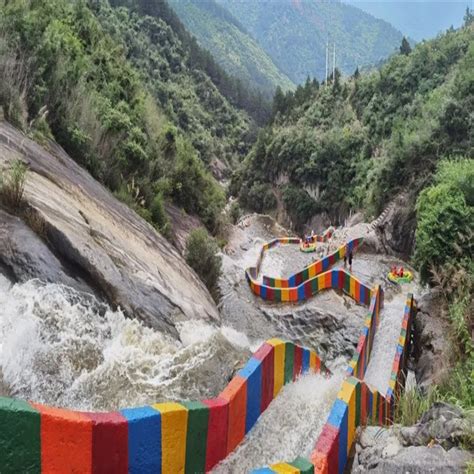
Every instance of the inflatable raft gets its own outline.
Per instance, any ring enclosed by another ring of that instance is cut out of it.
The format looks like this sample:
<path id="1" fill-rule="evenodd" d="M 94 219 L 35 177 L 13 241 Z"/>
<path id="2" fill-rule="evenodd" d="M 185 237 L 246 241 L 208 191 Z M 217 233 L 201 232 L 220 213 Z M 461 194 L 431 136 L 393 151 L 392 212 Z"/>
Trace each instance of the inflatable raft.
<path id="1" fill-rule="evenodd" d="M 300 244 L 300 250 L 303 252 L 310 253 L 308 252 L 313 252 L 315 251 L 317 246 L 316 242 L 314 242 L 307 244 L 306 244 L 302 242 Z"/>
<path id="2" fill-rule="evenodd" d="M 391 272 L 388 273 L 388 278 L 391 282 L 396 283 L 408 283 L 412 281 L 413 279 L 413 275 L 411 271 L 405 270 L 404 269 L 403 276 L 400 276 Z"/>

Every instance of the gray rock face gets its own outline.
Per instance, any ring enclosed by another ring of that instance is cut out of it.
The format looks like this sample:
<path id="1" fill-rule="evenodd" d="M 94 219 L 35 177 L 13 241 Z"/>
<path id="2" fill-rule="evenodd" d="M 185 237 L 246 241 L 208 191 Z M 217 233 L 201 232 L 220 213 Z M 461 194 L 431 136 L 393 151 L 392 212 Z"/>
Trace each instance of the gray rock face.
<path id="1" fill-rule="evenodd" d="M 459 441 L 460 437 L 471 429 L 461 411 L 457 408 L 444 403 L 436 403 L 423 416 L 417 425 L 410 427 L 394 427 L 389 429 L 371 426 L 367 427 L 361 432 L 356 448 L 356 452 L 351 473 L 369 472 L 389 474 L 394 473 L 440 473 L 462 473 L 466 468 L 468 462 L 474 459 L 473 454 L 462 450 L 455 446 Z"/>
<path id="2" fill-rule="evenodd" d="M 412 253 L 415 241 L 416 217 L 414 206 L 414 199 L 408 194 L 400 194 L 382 214 L 377 220 L 375 226 L 379 239 L 382 243 L 386 253 L 391 254 L 407 259 Z"/>
<path id="3" fill-rule="evenodd" d="M 423 416 L 419 423 L 411 427 L 404 427 L 400 429 L 400 439 L 405 446 L 423 446 L 428 444 L 433 440 L 447 449 L 459 445 L 462 439 L 472 427 L 469 426 L 469 422 L 464 416 L 462 410 L 454 406 L 444 403 L 435 403 Z"/>
<path id="4" fill-rule="evenodd" d="M 50 280 L 58 277 L 63 282 L 67 275 L 78 283 L 83 279 L 96 293 L 103 294 L 113 307 L 120 306 L 128 316 L 140 318 L 147 325 L 177 336 L 175 322 L 196 318 L 218 320 L 217 309 L 209 293 L 197 276 L 172 246 L 147 223 L 134 212 L 118 200 L 79 166 L 57 145 L 49 144 L 49 152 L 3 121 L 0 125 L 0 167 L 4 168 L 15 158 L 28 163 L 29 169 L 25 192 L 26 201 L 45 223 L 47 243 L 55 257 L 51 259 L 51 268 L 47 270 L 39 255 L 32 264 L 31 253 L 25 245 L 16 245 L 14 258 L 1 254 L 0 259 L 21 281 L 32 275 Z M 28 234 L 24 243 L 30 245 L 35 238 Z M 46 248 L 36 241 L 35 245 L 46 255 Z M 25 259 L 30 262 L 24 269 Z M 7 233 L 4 226 L 3 240 Z M 16 232 L 22 232 L 16 224 Z M 4 239 L 3 246 L 9 245 Z"/>
<path id="5" fill-rule="evenodd" d="M 443 303 L 441 295 L 435 291 L 431 291 L 418 299 L 418 313 L 415 319 L 414 328 L 415 345 L 414 346 L 415 373 L 417 382 L 420 387 L 427 387 L 433 383 L 439 383 L 445 374 L 448 366 L 447 362 L 449 358 L 449 345 L 446 336 L 449 331 L 448 323 L 442 314 Z"/>
<path id="6" fill-rule="evenodd" d="M 3 273 L 12 280 L 23 282 L 35 278 L 40 278 L 46 282 L 65 284 L 81 291 L 93 292 L 94 290 L 77 275 L 71 276 L 60 260 L 56 257 L 44 242 L 19 218 L 11 215 L 0 209 L 0 263 Z"/>
<path id="7" fill-rule="evenodd" d="M 440 474 L 449 473 L 463 473 L 469 460 L 472 460 L 472 454 L 457 448 L 446 450 L 441 445 L 425 446 L 415 446 L 403 447 L 395 434 L 394 430 L 375 427 L 367 427 L 362 433 L 359 443 L 356 447 L 356 453 L 351 473 L 366 473 L 364 472 L 391 474 L 407 473 L 414 474 L 436 473 Z"/>

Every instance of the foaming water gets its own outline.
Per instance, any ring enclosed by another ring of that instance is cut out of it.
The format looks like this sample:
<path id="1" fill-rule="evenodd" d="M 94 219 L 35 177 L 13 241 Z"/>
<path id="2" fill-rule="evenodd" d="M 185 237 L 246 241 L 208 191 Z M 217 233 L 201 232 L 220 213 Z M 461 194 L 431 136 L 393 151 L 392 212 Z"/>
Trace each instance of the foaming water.
<path id="1" fill-rule="evenodd" d="M 217 329 L 202 321 L 187 321 L 178 326 L 181 342 L 142 325 L 139 321 L 125 318 L 120 310 L 114 311 L 90 295 L 78 292 L 63 285 L 45 284 L 37 280 L 11 286 L 3 277 L 0 281 L 0 356 L 0 389 L 4 394 L 57 406 L 86 410 L 108 410 L 168 400 L 199 399 L 215 396 L 226 385 L 235 367 L 249 356 L 249 342 L 245 335 L 228 328 Z"/>
<path id="2" fill-rule="evenodd" d="M 281 461 L 292 460 L 298 456 L 309 456 L 320 433 L 327 419 L 331 406 L 337 395 L 343 376 L 342 372 L 327 378 L 321 375 L 306 375 L 300 378 L 297 382 L 284 386 L 278 396 L 261 416 L 256 424 L 237 449 L 213 470 L 213 474 L 225 474 L 230 472 L 234 474 L 249 472 L 253 469 Z"/>

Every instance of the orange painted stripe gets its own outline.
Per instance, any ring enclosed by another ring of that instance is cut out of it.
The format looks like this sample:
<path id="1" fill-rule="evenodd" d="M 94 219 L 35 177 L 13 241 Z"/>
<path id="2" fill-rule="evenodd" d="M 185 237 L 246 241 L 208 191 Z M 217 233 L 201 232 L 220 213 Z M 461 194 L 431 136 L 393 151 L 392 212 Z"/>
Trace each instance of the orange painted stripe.
<path id="1" fill-rule="evenodd" d="M 227 454 L 233 451 L 245 436 L 246 413 L 247 393 L 247 383 L 245 379 L 237 375 L 231 381 L 219 396 L 221 398 L 229 402 L 228 428 L 227 445 Z"/>
<path id="2" fill-rule="evenodd" d="M 291 302 L 297 302 L 298 300 L 298 296 L 297 289 L 295 288 L 293 288 L 289 290 L 290 296 L 290 298 L 289 298 Z"/>
<path id="3" fill-rule="evenodd" d="M 92 473 L 92 420 L 84 414 L 68 410 L 53 408 L 38 404 L 31 403 L 41 414 L 41 473 Z"/>

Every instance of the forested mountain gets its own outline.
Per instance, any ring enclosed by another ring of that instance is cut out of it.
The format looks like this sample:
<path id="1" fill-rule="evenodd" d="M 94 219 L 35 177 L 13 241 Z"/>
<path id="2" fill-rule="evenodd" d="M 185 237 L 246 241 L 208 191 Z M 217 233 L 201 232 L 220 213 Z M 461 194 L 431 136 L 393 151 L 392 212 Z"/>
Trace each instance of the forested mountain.
<path id="1" fill-rule="evenodd" d="M 215 0 L 221 5 L 227 8 L 230 12 L 257 41 L 271 57 L 279 68 L 296 84 L 302 84 L 308 76 L 322 79 L 325 73 L 326 43 L 329 37 L 332 58 L 332 44 L 336 43 L 336 65 L 343 73 L 352 74 L 356 67 L 372 65 L 389 56 L 400 44 L 403 35 L 393 27 L 384 21 L 375 18 L 359 9 L 342 3 L 317 0 L 258 0 Z"/>
<path id="2" fill-rule="evenodd" d="M 263 212 L 276 205 L 275 194 L 280 195 L 294 224 L 300 227 L 316 213 L 327 212 L 332 223 L 347 216 L 349 209 L 362 209 L 369 215 L 375 215 L 400 192 L 412 195 L 412 205 L 418 192 L 429 183 L 439 161 L 443 158 L 465 156 L 473 157 L 474 68 L 474 26 L 470 17 L 471 24 L 431 41 L 420 44 L 411 52 L 409 48 L 394 56 L 380 69 L 364 75 L 356 74 L 347 80 L 342 80 L 339 74 L 325 86 L 308 81 L 304 87 L 299 86 L 294 94 L 278 91 L 275 98 L 273 123 L 262 131 L 242 170 L 234 176 L 231 191 L 238 194 L 243 205 Z"/>
<path id="3" fill-rule="evenodd" d="M 465 11 L 467 6 L 472 5 L 472 2 L 465 0 L 460 0 L 442 1 L 438 0 L 410 1 L 375 1 L 353 0 L 344 0 L 345 3 L 355 6 L 376 17 L 389 22 L 407 36 L 417 41 L 434 38 L 439 33 L 444 31 L 452 26 L 458 28 L 462 24 Z"/>
<path id="4" fill-rule="evenodd" d="M 222 71 L 207 53 L 196 45 L 163 2 L 146 2 L 154 16 L 142 16 L 140 9 L 112 8 L 106 0 L 96 2 L 57 0 L 30 2 L 2 0 L 0 22 L 0 104 L 7 119 L 43 142 L 50 137 L 58 141 L 67 152 L 114 192 L 163 230 L 167 226 L 163 209 L 163 199 L 171 200 L 189 212 L 198 214 L 209 229 L 215 230 L 219 214 L 224 202 L 224 194 L 207 169 L 222 169 L 235 163 L 247 152 L 254 126 L 246 113 L 232 105 L 230 100 L 244 108 L 244 101 L 257 102 L 248 95 L 240 102 L 239 90 L 232 88 L 237 84 Z"/>
<path id="5" fill-rule="evenodd" d="M 219 5 L 213 0 L 170 0 L 170 4 L 191 33 L 195 35 L 201 45 L 211 52 L 217 61 L 227 72 L 240 79 L 251 88 L 262 91 L 269 97 L 273 96 L 276 86 L 280 86 L 285 90 L 294 88 L 294 84 L 286 75 L 282 73 L 263 49 L 245 30 L 241 25 L 224 7 Z"/>

